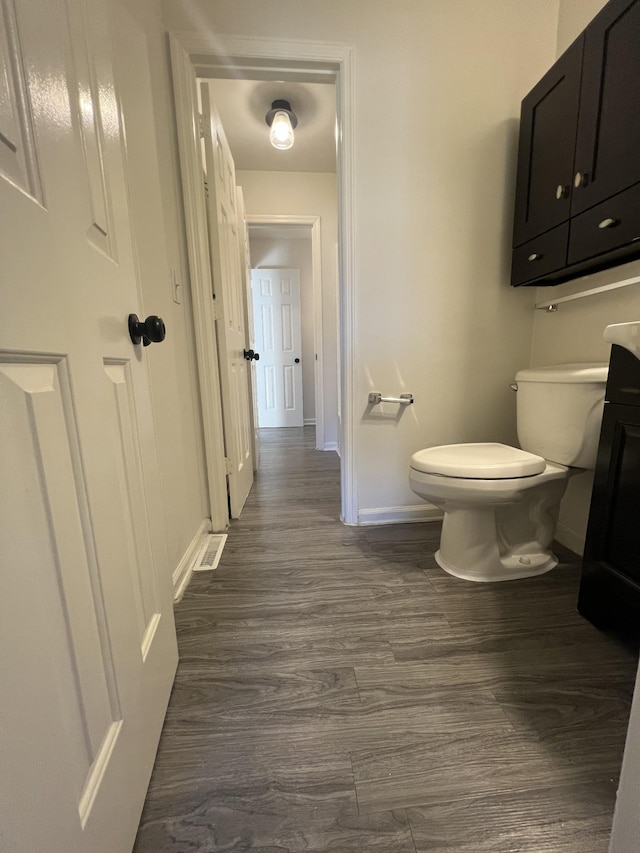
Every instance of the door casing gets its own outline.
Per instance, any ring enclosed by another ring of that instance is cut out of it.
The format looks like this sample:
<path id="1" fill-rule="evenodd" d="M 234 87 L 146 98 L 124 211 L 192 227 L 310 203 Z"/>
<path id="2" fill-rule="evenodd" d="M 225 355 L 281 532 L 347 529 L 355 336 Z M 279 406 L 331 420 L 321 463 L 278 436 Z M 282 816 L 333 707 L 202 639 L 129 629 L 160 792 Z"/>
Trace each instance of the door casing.
<path id="1" fill-rule="evenodd" d="M 195 32 L 170 32 L 170 41 L 189 259 L 193 292 L 193 310 L 205 439 L 205 453 L 213 530 L 223 530 L 228 524 L 222 423 L 215 330 L 209 311 L 210 277 L 200 162 L 195 80 L 199 67 L 220 67 L 221 73 L 259 67 L 279 77 L 285 72 L 303 80 L 309 75 L 327 75 L 335 80 L 337 95 L 339 232 L 340 375 L 339 386 L 341 469 L 341 518 L 347 524 L 357 524 L 355 358 L 355 231 L 354 214 L 355 180 L 353 48 L 348 45 L 313 41 L 284 41 L 217 35 L 214 46 L 209 34 Z"/>

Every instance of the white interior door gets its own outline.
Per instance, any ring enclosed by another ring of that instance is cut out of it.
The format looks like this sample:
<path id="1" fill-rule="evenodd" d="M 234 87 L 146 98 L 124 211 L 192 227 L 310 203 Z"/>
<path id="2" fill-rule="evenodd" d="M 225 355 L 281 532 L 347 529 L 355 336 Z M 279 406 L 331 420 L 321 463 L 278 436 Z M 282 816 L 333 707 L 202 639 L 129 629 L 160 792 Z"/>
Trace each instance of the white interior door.
<path id="1" fill-rule="evenodd" d="M 242 187 L 237 187 L 239 231 L 240 266 L 243 277 L 243 289 L 245 313 L 247 325 L 246 334 L 250 349 L 259 353 L 256 346 L 251 279 L 251 266 L 249 236 L 246 218 L 246 212 Z M 249 361 L 249 401 L 253 444 L 254 466 L 254 471 L 258 471 L 260 453 L 259 434 L 256 359 L 255 357 Z"/>
<path id="2" fill-rule="evenodd" d="M 294 427 L 303 426 L 303 409 L 301 349 L 300 271 L 295 269 L 255 269 L 251 272 L 256 336 L 256 347 L 261 357 L 257 366 L 259 427 Z"/>
<path id="3" fill-rule="evenodd" d="M 109 52 L 108 4 L 95 0 L 49 0 L 45 8 L 29 0 L 0 3 L 0 204 L 3 214 L 0 238 L 2 309 L 0 316 L 0 563 L 4 571 L 0 605 L 0 849 L 20 853 L 49 850 L 82 853 L 129 853 L 133 844 L 177 661 L 170 583 L 163 546 L 158 474 L 144 353 L 128 339 L 127 314 L 139 311 L 123 163 L 123 147 Z"/>
<path id="4" fill-rule="evenodd" d="M 226 457 L 228 461 L 230 507 L 232 518 L 239 517 L 253 482 L 253 444 L 249 400 L 248 365 L 243 353 L 247 347 L 242 275 L 240 271 L 237 202 L 234 162 L 218 114 L 210 100 L 208 84 L 201 83 L 201 96 L 205 155 L 208 192 L 207 199 L 211 262 L 218 344 Z"/>

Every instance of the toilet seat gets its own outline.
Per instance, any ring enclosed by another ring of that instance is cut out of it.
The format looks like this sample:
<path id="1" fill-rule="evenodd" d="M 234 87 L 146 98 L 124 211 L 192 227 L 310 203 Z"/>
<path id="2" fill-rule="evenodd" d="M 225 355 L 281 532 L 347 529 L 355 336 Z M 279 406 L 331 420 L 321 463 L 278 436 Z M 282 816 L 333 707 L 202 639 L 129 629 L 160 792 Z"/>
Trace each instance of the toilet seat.
<path id="1" fill-rule="evenodd" d="M 542 457 L 517 448 L 498 443 L 464 443 L 438 446 L 424 449 L 413 454 L 411 461 L 411 468 L 422 473 L 471 480 L 493 480 L 525 478 L 541 474 L 545 469 L 547 463 Z"/>

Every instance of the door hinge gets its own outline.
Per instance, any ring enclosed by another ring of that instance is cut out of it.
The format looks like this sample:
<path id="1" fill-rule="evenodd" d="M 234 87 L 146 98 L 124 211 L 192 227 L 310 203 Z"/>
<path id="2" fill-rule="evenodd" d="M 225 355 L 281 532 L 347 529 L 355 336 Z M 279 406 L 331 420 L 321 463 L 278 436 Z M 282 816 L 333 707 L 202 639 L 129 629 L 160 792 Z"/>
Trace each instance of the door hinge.
<path id="1" fill-rule="evenodd" d="M 215 295 L 212 300 L 211 310 L 212 312 L 212 316 L 214 320 L 218 320 L 220 319 L 217 304 L 215 300 Z"/>
<path id="2" fill-rule="evenodd" d="M 205 198 L 209 200 L 209 187 L 208 182 L 205 178 L 204 183 L 204 188 Z"/>
<path id="3" fill-rule="evenodd" d="M 225 471 L 227 475 L 231 475 L 233 472 L 233 466 L 231 458 L 225 457 Z"/>
<path id="4" fill-rule="evenodd" d="M 204 115 L 198 113 L 198 130 L 200 139 L 205 137 L 205 128 L 206 128 Z"/>

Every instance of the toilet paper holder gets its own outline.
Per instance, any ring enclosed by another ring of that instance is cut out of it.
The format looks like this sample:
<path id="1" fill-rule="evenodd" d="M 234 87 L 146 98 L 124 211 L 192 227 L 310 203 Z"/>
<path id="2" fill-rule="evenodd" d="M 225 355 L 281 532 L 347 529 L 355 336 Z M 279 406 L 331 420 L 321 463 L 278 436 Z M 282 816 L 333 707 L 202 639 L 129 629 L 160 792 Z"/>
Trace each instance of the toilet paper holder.
<path id="1" fill-rule="evenodd" d="M 413 404 L 414 400 L 413 394 L 409 393 L 404 393 L 397 397 L 385 397 L 379 392 L 369 392 L 368 399 L 369 404 L 376 405 L 382 403 L 396 403 L 402 405 L 408 405 Z"/>

